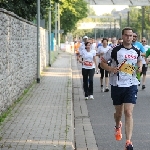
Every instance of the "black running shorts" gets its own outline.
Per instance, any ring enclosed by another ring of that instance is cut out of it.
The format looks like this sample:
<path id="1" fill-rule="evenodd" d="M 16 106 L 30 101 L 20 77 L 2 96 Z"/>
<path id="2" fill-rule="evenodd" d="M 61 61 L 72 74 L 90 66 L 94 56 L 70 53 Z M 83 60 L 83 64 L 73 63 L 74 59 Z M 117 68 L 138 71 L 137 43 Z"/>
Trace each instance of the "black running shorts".
<path id="1" fill-rule="evenodd" d="M 140 74 L 146 75 L 147 69 L 147 65 L 145 64 L 143 64 L 142 69 L 142 73 Z"/>
<path id="2" fill-rule="evenodd" d="M 113 105 L 120 105 L 124 103 L 129 103 L 136 104 L 137 96 L 138 88 L 137 90 L 137 85 L 133 85 L 129 87 L 121 87 L 115 86 L 111 86 L 111 97 L 113 101 Z"/>

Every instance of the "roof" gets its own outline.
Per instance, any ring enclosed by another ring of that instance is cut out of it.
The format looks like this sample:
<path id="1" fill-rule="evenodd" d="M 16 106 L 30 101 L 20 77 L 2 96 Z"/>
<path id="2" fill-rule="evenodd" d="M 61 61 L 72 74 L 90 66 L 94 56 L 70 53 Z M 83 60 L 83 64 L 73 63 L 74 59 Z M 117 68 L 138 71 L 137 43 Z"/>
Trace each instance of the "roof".
<path id="1" fill-rule="evenodd" d="M 150 6 L 150 0 L 84 0 L 91 5 L 121 5 L 136 6 Z"/>

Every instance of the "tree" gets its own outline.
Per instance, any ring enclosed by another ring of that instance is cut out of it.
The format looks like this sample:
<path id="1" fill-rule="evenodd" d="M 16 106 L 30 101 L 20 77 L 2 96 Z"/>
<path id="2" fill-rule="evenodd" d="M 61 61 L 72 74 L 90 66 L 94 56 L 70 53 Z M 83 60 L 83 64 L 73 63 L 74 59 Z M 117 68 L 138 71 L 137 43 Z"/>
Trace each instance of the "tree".
<path id="1" fill-rule="evenodd" d="M 0 8 L 3 8 L 9 11 L 11 11 L 18 15 L 19 16 L 30 21 L 33 21 L 35 19 L 37 12 L 37 1 L 35 0 L 0 0 Z M 47 8 L 48 9 L 50 5 L 50 0 L 42 0 L 40 1 L 41 5 L 41 9 L 40 7 L 41 13 L 41 19 L 45 18 L 45 17 L 48 12 Z M 55 1 L 59 1 L 57 0 L 52 0 Z"/>
<path id="2" fill-rule="evenodd" d="M 61 28 L 64 29 L 64 33 L 66 34 L 67 32 L 71 32 L 75 27 L 76 29 L 76 25 L 78 21 L 86 17 L 87 17 L 87 13 L 88 11 L 86 2 L 83 0 L 61 0 L 62 4 L 60 8 L 60 16 Z"/>
<path id="3" fill-rule="evenodd" d="M 81 19 L 86 17 L 87 15 L 88 10 L 87 7 L 87 3 L 83 0 L 60 0 L 62 1 L 56 0 L 51 0 L 52 8 L 51 6 L 52 16 L 52 28 L 54 28 L 55 21 L 54 23 L 55 17 L 55 3 L 59 3 L 60 5 L 60 16 L 61 28 L 64 29 L 64 30 L 65 35 L 68 31 L 69 32 L 76 27 L 76 23 Z M 0 8 L 3 8 L 9 11 L 11 11 L 18 15 L 19 16 L 26 19 L 30 21 L 32 21 L 36 18 L 37 10 L 37 1 L 33 0 L 0 0 Z M 40 0 L 41 4 L 40 8 L 41 12 L 41 19 L 45 19 L 48 24 L 48 15 L 50 4 L 50 0 Z"/>

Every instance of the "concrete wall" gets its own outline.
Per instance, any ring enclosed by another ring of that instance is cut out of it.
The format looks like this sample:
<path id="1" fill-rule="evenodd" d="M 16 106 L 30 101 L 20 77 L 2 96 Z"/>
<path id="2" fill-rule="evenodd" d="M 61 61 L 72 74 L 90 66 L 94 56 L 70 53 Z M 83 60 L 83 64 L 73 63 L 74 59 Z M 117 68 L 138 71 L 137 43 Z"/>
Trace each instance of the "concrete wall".
<path id="1" fill-rule="evenodd" d="M 28 87 L 36 78 L 37 66 L 37 29 L 35 25 L 30 22 L 19 17 L 11 12 L 9 12 L 3 9 L 0 9 L 0 113 L 5 110 L 9 106 L 13 103 L 12 102 L 19 98 L 19 96 L 23 93 L 24 89 Z M 40 39 L 41 43 L 40 42 L 41 64 L 41 70 L 42 72 L 43 68 L 47 66 L 48 62 L 48 32 L 44 29 L 41 28 L 40 31 L 41 35 Z"/>

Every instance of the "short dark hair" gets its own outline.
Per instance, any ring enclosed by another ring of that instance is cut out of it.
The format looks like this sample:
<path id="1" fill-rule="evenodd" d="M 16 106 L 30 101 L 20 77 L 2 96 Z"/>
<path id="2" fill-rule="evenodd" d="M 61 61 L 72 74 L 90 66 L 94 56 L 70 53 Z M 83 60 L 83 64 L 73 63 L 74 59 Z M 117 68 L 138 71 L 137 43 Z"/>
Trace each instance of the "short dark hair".
<path id="1" fill-rule="evenodd" d="M 85 44 L 85 48 L 86 50 L 86 46 L 90 43 L 91 44 L 90 42 L 86 42 Z"/>
<path id="2" fill-rule="evenodd" d="M 105 39 L 108 43 L 108 39 L 107 38 L 103 38 L 102 40 L 102 44 L 104 40 L 105 42 Z"/>
<path id="3" fill-rule="evenodd" d="M 128 30 L 132 30 L 133 33 L 133 29 L 130 27 L 125 27 L 122 31 L 122 36 L 124 33 L 124 31 Z"/>

